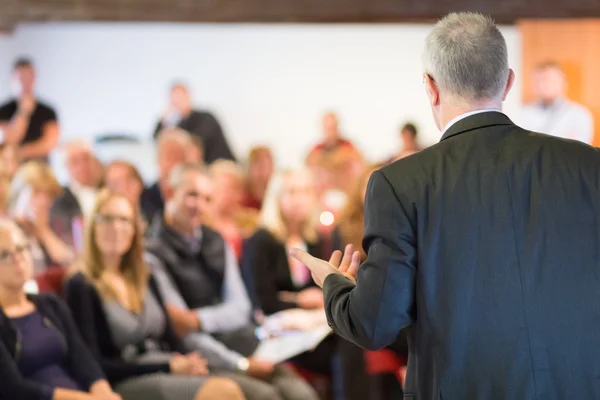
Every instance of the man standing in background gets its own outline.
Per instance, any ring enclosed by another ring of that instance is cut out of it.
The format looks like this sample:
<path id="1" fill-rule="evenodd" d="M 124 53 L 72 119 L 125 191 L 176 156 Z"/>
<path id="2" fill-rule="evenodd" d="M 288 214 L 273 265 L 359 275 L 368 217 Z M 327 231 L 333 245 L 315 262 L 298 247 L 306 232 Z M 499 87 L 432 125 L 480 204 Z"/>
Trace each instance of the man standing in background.
<path id="1" fill-rule="evenodd" d="M 15 87 L 14 92 L 15 98 L 0 107 L 0 130 L 2 130 L 4 142 L 18 147 L 18 155 L 20 160 L 25 161 L 36 159 L 47 161 L 50 153 L 58 144 L 59 136 L 59 126 L 56 113 L 54 109 L 36 99 L 35 90 L 35 69 L 30 59 L 20 58 L 14 63 L 14 81 Z"/>
<path id="2" fill-rule="evenodd" d="M 538 66 L 534 72 L 533 81 L 536 101 L 524 107 L 518 121 L 523 128 L 538 132 L 542 132 L 559 137 L 578 140 L 588 144 L 592 143 L 594 134 L 593 129 L 593 118 L 589 110 L 582 105 L 567 99 L 565 93 L 567 84 L 565 74 L 559 65 L 554 62 L 546 62 Z"/>
<path id="3" fill-rule="evenodd" d="M 171 87 L 169 103 L 167 109 L 158 123 L 154 133 L 155 140 L 164 128 L 174 127 L 178 127 L 187 131 L 192 135 L 200 138 L 203 144 L 204 156 L 204 163 L 209 164 L 218 159 L 227 159 L 236 161 L 219 123 L 213 114 L 205 111 L 195 110 L 193 108 L 188 88 L 180 82 Z"/>

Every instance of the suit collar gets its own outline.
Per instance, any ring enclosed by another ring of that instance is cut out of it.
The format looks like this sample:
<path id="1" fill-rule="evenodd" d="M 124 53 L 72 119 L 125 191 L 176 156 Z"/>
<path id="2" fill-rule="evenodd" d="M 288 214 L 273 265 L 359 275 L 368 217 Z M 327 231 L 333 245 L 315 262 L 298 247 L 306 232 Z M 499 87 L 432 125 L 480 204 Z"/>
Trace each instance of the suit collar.
<path id="1" fill-rule="evenodd" d="M 488 112 L 482 112 L 469 115 L 453 123 L 444 133 L 441 139 L 441 141 L 445 140 L 453 136 L 477 129 L 500 125 L 515 125 L 504 113 L 496 111 L 490 111 Z"/>

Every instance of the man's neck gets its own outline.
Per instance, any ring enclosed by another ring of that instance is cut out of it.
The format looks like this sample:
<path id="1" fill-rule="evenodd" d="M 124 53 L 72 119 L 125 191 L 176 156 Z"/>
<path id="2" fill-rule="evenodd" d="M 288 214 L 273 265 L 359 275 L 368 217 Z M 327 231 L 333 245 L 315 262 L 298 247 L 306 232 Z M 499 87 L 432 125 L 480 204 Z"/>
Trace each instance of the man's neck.
<path id="1" fill-rule="evenodd" d="M 542 107 L 547 108 L 551 107 L 558 102 L 561 98 L 562 97 L 558 96 L 550 99 L 541 99 L 540 102 L 542 106 Z"/>
<path id="2" fill-rule="evenodd" d="M 502 103 L 498 101 L 489 100 L 473 103 L 466 103 L 446 104 L 440 107 L 438 122 L 438 127 L 442 132 L 446 130 L 450 122 L 462 115 L 473 112 L 484 111 L 498 111 L 502 109 Z"/>

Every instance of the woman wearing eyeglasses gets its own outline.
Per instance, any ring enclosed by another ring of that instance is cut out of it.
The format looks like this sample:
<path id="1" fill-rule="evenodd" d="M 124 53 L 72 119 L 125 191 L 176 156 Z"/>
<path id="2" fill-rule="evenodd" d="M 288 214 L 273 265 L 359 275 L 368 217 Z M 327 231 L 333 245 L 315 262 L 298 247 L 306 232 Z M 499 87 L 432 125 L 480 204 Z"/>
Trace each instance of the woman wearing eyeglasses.
<path id="1" fill-rule="evenodd" d="M 57 297 L 45 295 L 38 296 L 26 295 L 23 288 L 26 281 L 31 278 L 33 271 L 33 262 L 25 236 L 18 226 L 9 220 L 0 219 L 0 399 L 29 400 L 116 400 L 121 398 L 113 393 L 100 367 L 81 338 L 78 331 L 71 318 L 67 307 Z"/>
<path id="2" fill-rule="evenodd" d="M 98 195 L 94 208 L 86 225 L 83 256 L 77 273 L 68 280 L 65 287 L 65 296 L 84 339 L 91 348 L 117 392 L 126 400 L 208 400 L 244 399 L 243 394 L 234 382 L 224 378 L 209 377 L 205 362 L 195 353 L 184 355 L 185 348 L 172 329 L 162 300 L 156 286 L 143 260 L 142 235 L 136 207 L 123 195 L 105 190 Z"/>

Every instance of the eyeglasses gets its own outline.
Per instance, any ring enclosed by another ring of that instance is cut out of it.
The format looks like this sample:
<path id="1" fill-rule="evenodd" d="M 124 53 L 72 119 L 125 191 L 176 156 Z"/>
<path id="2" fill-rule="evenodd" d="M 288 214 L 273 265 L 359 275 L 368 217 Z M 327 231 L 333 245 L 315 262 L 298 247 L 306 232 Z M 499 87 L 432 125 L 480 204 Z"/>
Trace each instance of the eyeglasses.
<path id="1" fill-rule="evenodd" d="M 14 263 L 17 256 L 22 256 L 30 250 L 30 244 L 22 244 L 17 246 L 12 250 L 4 250 L 0 251 L 0 264 L 8 265 Z"/>
<path id="2" fill-rule="evenodd" d="M 133 221 L 132 219 L 127 217 L 114 215 L 104 214 L 97 214 L 95 217 L 96 222 L 104 224 L 115 224 L 115 223 L 123 225 L 133 225 Z"/>

